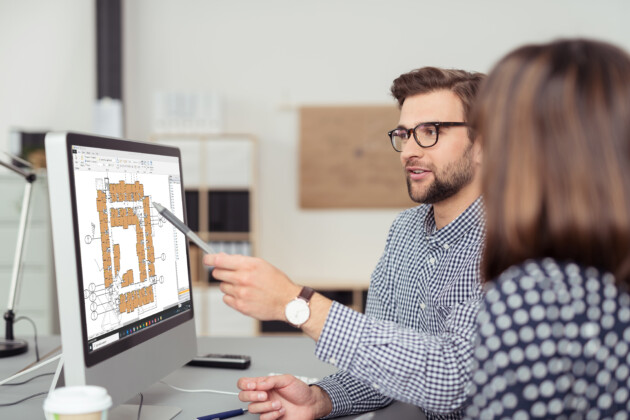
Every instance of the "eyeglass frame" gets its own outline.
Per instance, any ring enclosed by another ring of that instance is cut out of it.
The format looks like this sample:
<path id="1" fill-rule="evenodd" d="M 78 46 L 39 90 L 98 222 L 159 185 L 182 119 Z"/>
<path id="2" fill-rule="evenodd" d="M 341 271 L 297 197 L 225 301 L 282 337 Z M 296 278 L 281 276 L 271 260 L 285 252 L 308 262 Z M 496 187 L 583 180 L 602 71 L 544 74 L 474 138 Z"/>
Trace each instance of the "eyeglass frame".
<path id="1" fill-rule="evenodd" d="M 398 130 L 402 130 L 406 132 L 410 139 L 412 133 L 415 141 L 420 147 L 425 148 L 429 148 L 434 146 L 438 142 L 440 130 L 440 127 L 449 127 L 468 126 L 467 122 L 422 122 L 417 125 L 413 128 L 407 129 L 400 127 L 394 129 L 388 132 L 391 144 L 395 151 L 400 153 L 403 150 L 398 150 L 394 145 L 393 133 Z M 436 135 L 435 142 L 429 146 L 425 146 L 421 144 L 417 137 L 416 132 L 417 128 L 424 125 L 433 125 L 436 130 Z"/>

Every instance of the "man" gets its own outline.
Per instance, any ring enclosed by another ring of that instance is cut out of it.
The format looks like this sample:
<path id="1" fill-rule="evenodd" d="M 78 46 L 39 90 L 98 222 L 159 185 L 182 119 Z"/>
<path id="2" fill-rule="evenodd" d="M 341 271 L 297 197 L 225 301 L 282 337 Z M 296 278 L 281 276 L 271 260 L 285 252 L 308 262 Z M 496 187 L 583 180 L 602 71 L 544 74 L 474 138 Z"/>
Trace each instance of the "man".
<path id="1" fill-rule="evenodd" d="M 373 273 L 368 294 L 366 314 L 361 314 L 296 284 L 276 268 L 261 259 L 221 254 L 205 256 L 204 263 L 216 267 L 213 274 L 220 281 L 226 304 L 260 320 L 284 320 L 298 326 L 317 342 L 316 355 L 322 360 L 338 367 L 339 372 L 310 387 L 290 375 L 261 378 L 242 378 L 238 383 L 241 400 L 250 402 L 250 413 L 264 413 L 260 419 L 333 417 L 377 409 L 388 404 L 394 399 L 418 405 L 431 418 L 458 418 L 466 397 L 475 329 L 475 318 L 481 297 L 479 266 L 483 235 L 483 216 L 480 189 L 481 150 L 465 121 L 482 75 L 458 70 L 445 70 L 428 67 L 404 74 L 394 81 L 391 91 L 401 106 L 399 125 L 389 133 L 392 144 L 399 153 L 405 173 L 410 197 L 421 205 L 400 213 L 391 227 L 384 252 Z"/>

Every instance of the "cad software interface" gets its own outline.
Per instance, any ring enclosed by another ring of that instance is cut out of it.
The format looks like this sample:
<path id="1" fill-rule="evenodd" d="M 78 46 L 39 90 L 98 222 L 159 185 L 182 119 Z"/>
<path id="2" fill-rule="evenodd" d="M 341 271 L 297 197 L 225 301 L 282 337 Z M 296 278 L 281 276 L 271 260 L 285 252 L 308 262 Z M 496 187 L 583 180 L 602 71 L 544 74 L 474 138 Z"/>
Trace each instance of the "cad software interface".
<path id="1" fill-rule="evenodd" d="M 72 145 L 72 152 L 83 293 L 88 345 L 89 352 L 97 350 L 191 308 L 191 300 L 185 236 L 159 215 L 153 206 L 154 200 L 171 210 L 180 220 L 184 220 L 183 202 L 179 162 L 175 157 Z"/>

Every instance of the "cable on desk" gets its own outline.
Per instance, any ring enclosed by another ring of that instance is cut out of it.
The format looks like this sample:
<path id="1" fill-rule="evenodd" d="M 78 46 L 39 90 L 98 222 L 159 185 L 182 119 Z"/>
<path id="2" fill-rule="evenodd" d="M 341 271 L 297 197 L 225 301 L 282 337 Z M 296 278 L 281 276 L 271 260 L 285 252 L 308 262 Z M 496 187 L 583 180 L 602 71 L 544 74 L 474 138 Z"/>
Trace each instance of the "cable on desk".
<path id="1" fill-rule="evenodd" d="M 140 420 L 141 415 L 141 411 L 143 403 L 143 394 L 141 393 L 139 393 L 140 397 L 139 409 L 138 410 L 137 420 Z"/>
<path id="2" fill-rule="evenodd" d="M 4 403 L 0 404 L 0 407 L 4 407 L 16 405 L 20 403 L 35 397 L 48 394 L 47 390 L 46 392 L 42 392 L 34 394 L 17 401 L 9 403 Z"/>
<path id="3" fill-rule="evenodd" d="M 62 358 L 62 354 L 53 357 L 47 360 L 40 362 L 29 368 L 25 369 L 14 375 L 6 379 L 0 381 L 0 386 L 15 379 L 21 376 L 31 372 L 40 368 L 46 365 Z"/>
<path id="4" fill-rule="evenodd" d="M 34 329 L 34 339 L 36 355 L 36 361 L 40 361 L 39 353 L 37 337 L 37 330 L 36 325 L 32 319 L 26 316 L 19 316 L 14 320 L 14 324 L 24 319 L 30 322 Z"/>
<path id="5" fill-rule="evenodd" d="M 235 392 L 224 391 L 207 389 L 184 389 L 167 383 L 163 381 L 159 382 L 181 392 L 200 393 L 213 393 L 227 395 L 239 395 L 239 393 Z"/>
<path id="6" fill-rule="evenodd" d="M 54 372 L 48 372 L 50 373 L 45 373 L 34 376 L 26 380 L 21 382 L 11 383 L 5 383 L 1 385 L 3 386 L 13 386 L 22 385 L 27 383 L 37 378 L 45 376 L 54 375 Z"/>

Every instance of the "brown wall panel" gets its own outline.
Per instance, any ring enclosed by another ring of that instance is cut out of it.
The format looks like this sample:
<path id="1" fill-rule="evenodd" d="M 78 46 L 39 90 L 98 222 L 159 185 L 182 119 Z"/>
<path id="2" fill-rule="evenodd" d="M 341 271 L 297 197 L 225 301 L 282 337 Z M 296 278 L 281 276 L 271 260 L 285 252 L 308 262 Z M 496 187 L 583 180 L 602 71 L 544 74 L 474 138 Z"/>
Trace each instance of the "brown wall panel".
<path id="1" fill-rule="evenodd" d="M 408 195 L 398 152 L 394 152 L 386 133 L 397 126 L 400 111 L 394 106 L 317 106 L 319 107 L 300 107 L 300 206 L 306 209 L 329 208 L 404 208 L 414 205 Z"/>

